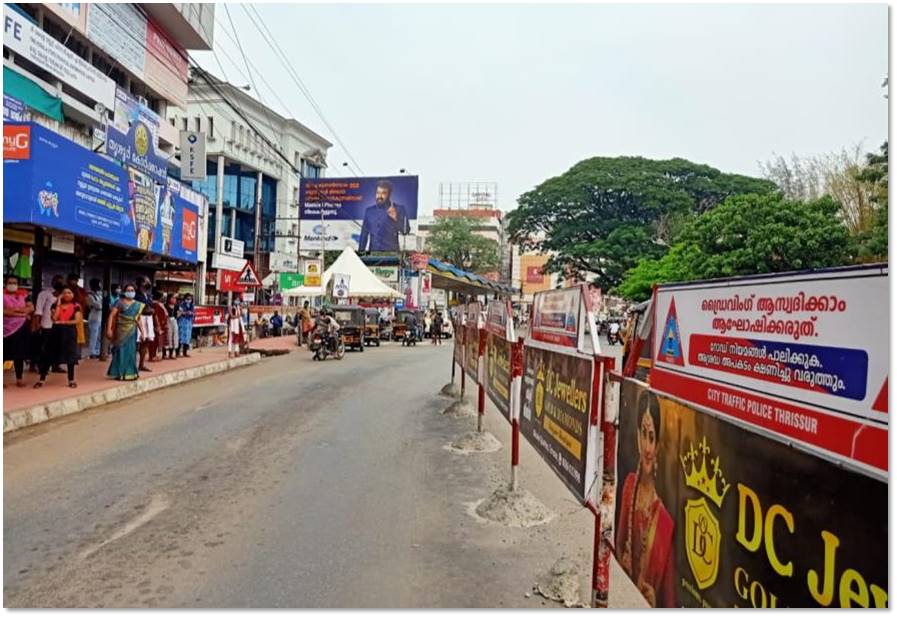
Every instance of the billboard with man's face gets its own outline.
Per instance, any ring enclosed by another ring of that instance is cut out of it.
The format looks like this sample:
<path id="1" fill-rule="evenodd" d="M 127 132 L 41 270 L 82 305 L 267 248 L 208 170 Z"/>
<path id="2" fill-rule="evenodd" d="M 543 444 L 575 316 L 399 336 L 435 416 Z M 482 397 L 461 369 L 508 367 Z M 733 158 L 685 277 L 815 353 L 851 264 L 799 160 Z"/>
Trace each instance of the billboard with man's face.
<path id="1" fill-rule="evenodd" d="M 343 250 L 347 245 L 358 251 L 399 252 L 401 244 L 401 237 L 411 232 L 411 221 L 417 220 L 418 200 L 418 176 L 302 179 L 300 185 L 300 230 L 302 246 L 310 249 L 319 248 L 323 244 L 325 250 Z"/>

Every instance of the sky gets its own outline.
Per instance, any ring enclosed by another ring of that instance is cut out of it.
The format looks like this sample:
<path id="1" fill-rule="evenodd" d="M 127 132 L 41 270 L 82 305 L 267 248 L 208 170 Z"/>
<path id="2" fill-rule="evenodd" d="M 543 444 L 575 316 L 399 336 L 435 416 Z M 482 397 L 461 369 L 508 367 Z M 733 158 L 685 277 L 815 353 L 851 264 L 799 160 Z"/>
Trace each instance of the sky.
<path id="1" fill-rule="evenodd" d="M 255 4 L 256 9 L 364 175 L 396 175 L 401 167 L 420 177 L 420 214 L 430 213 L 437 203 L 439 182 L 497 182 L 500 209 L 513 210 L 518 196 L 588 157 L 636 155 L 659 159 L 681 157 L 729 172 L 760 176 L 759 163 L 779 154 L 817 155 L 862 143 L 867 151 L 876 149 L 888 136 L 888 107 L 881 84 L 888 71 L 888 10 L 886 5 L 563 5 Z M 227 5 L 244 52 L 257 69 L 255 97 L 284 115 L 293 117 L 335 143 L 334 136 L 293 81 L 242 5 Z M 228 79 L 239 86 L 250 82 L 238 48 L 222 29 L 233 36 L 223 3 L 216 6 L 215 56 L 210 52 L 192 53 L 205 68 Z M 329 177 L 345 175 L 346 151 L 337 145 L 328 153 Z M 276 100 L 264 81 L 272 85 L 287 109 Z"/>

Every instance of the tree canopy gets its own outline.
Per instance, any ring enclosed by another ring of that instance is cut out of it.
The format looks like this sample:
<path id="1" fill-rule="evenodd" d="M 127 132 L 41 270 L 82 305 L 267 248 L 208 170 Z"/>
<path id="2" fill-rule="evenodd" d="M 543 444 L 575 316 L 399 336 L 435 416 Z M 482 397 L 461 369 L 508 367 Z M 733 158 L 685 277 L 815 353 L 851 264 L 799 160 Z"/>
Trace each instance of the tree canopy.
<path id="1" fill-rule="evenodd" d="M 435 257 L 463 269 L 479 274 L 496 270 L 500 263 L 498 242 L 475 233 L 476 220 L 469 217 L 437 217 L 427 239 L 427 251 Z"/>
<path id="2" fill-rule="evenodd" d="M 624 297 L 637 301 L 649 298 L 654 283 L 672 282 L 838 266 L 851 262 L 853 245 L 847 229 L 837 215 L 841 206 L 828 196 L 810 201 L 789 200 L 778 194 L 733 196 L 716 208 L 701 215 L 687 225 L 670 251 L 659 259 L 645 259 L 627 273 L 617 292 Z"/>
<path id="3" fill-rule="evenodd" d="M 709 166 L 696 164 L 683 159 L 653 160 L 640 157 L 597 157 L 582 161 L 560 176 L 547 180 L 518 199 L 519 207 L 510 214 L 509 230 L 512 239 L 526 249 L 552 254 L 545 270 L 580 275 L 587 272 L 595 273 L 594 283 L 606 290 L 618 284 L 624 273 L 644 258 L 659 258 L 666 252 L 688 220 L 710 210 L 730 196 L 752 193 L 771 193 L 777 189 L 771 181 L 722 172 Z"/>

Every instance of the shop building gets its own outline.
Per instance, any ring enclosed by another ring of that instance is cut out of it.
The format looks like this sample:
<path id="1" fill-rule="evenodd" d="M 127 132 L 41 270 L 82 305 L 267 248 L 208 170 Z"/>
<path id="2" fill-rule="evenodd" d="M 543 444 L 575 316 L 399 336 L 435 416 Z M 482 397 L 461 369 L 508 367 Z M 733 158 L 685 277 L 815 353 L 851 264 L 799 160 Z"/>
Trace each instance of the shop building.
<path id="1" fill-rule="evenodd" d="M 221 236 L 242 241 L 245 258 L 252 261 L 259 276 L 267 282 L 275 282 L 278 273 L 300 272 L 300 255 L 317 254 L 318 247 L 300 246 L 299 221 L 299 177 L 323 177 L 327 166 L 326 157 L 331 143 L 296 120 L 284 117 L 249 95 L 245 89 L 221 80 L 204 71 L 192 72 L 185 110 L 170 109 L 167 120 L 175 129 L 202 131 L 206 136 L 207 175 L 205 180 L 192 182 L 193 188 L 205 195 L 209 203 L 209 223 L 206 230 L 205 243 L 211 266 L 215 265 L 215 253 Z M 210 293 L 216 278 L 215 268 L 210 266 L 208 280 Z"/>
<path id="2" fill-rule="evenodd" d="M 132 282 L 139 274 L 160 281 L 160 273 L 180 272 L 183 290 L 190 290 L 205 257 L 205 245 L 197 240 L 204 233 L 207 205 L 203 195 L 173 178 L 171 156 L 180 137 L 176 128 L 160 120 L 173 108 L 187 104 L 188 50 L 211 48 L 214 5 L 181 4 L 22 4 L 4 4 L 4 274 L 19 274 L 24 286 L 46 287 L 54 274 L 77 273 L 85 285 L 90 278 L 100 278 L 107 290 L 112 283 Z"/>

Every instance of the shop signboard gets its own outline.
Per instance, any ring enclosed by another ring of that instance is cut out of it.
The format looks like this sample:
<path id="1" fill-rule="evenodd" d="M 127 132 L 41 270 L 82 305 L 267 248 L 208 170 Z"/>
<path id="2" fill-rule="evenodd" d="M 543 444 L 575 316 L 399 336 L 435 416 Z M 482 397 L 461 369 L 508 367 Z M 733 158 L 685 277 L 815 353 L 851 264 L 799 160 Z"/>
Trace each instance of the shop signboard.
<path id="1" fill-rule="evenodd" d="M 242 293 L 246 291 L 246 286 L 240 283 L 240 278 L 241 270 L 237 270 L 217 269 L 219 279 L 216 287 L 219 292 L 231 292 Z"/>
<path id="2" fill-rule="evenodd" d="M 575 496 L 583 501 L 592 497 L 597 475 L 597 426 L 592 425 L 594 361 L 593 357 L 572 353 L 565 353 L 538 347 L 524 346 L 523 402 L 519 421 L 521 433 Z"/>
<path id="3" fill-rule="evenodd" d="M 627 378 L 621 386 L 613 554 L 652 607 L 887 607 L 888 569 L 888 483 L 738 426 L 724 419 L 655 393 L 644 384 Z"/>
<path id="4" fill-rule="evenodd" d="M 283 272 L 279 274 L 279 287 L 280 291 L 301 287 L 304 285 L 304 275 L 300 273 L 293 273 Z"/>
<path id="5" fill-rule="evenodd" d="M 167 159 L 158 153 L 158 140 L 160 117 L 147 106 L 122 89 L 117 89 L 114 122 L 106 126 L 106 154 L 120 161 L 125 165 L 138 170 L 158 182 L 163 183 L 167 181 Z"/>
<path id="6" fill-rule="evenodd" d="M 204 132 L 196 131 L 181 130 L 179 134 L 180 147 L 181 175 L 182 180 L 205 180 L 207 175 L 206 156 L 206 137 Z"/>
<path id="7" fill-rule="evenodd" d="M 186 51 L 170 39 L 165 33 L 150 20 L 146 24 L 146 50 L 143 80 L 152 88 L 181 109 L 186 109 L 188 86 L 188 63 Z"/>
<path id="8" fill-rule="evenodd" d="M 333 293 L 333 297 L 339 300 L 347 299 L 349 297 L 350 283 L 350 275 L 341 273 L 335 273 L 332 275 Z"/>
<path id="9" fill-rule="evenodd" d="M 512 381 L 511 366 L 512 345 L 515 340 L 513 325 L 510 319 L 510 307 L 507 301 L 494 300 L 488 304 L 485 328 L 486 343 L 485 364 L 485 389 L 486 393 L 501 413 L 510 423 L 516 415 L 516 410 L 512 409 L 511 400 Z"/>
<path id="10" fill-rule="evenodd" d="M 164 191 L 137 170 L 128 170 L 48 129 L 34 123 L 7 126 L 29 127 L 30 143 L 28 158 L 4 159 L 4 222 L 25 222 L 195 263 L 197 259 L 197 245 L 199 216 L 197 205 L 180 193 L 180 183 L 166 179 Z"/>
<path id="11" fill-rule="evenodd" d="M 478 302 L 472 302 L 467 304 L 466 308 L 465 331 L 464 335 L 465 351 L 465 360 L 464 367 L 469 377 L 475 382 L 479 383 L 479 375 L 478 371 L 479 363 L 479 339 L 480 333 L 482 305 Z"/>
<path id="12" fill-rule="evenodd" d="M 400 249 L 399 237 L 411 232 L 410 222 L 417 219 L 418 201 L 418 177 L 401 175 L 392 177 L 302 178 L 300 184 L 300 232 L 302 246 L 322 247 L 327 250 L 341 250 L 348 246 L 359 251 L 384 251 L 398 253 Z"/>
<path id="13" fill-rule="evenodd" d="M 4 4 L 4 30 L 3 45 L 16 54 L 34 63 L 73 88 L 109 109 L 114 109 L 116 86 L 115 82 L 40 28 L 20 13 Z M 113 49 L 113 57 L 117 57 Z"/>
<path id="14" fill-rule="evenodd" d="M 398 266 L 370 266 L 369 268 L 374 275 L 382 282 L 394 289 L 397 287 L 398 281 Z"/>
<path id="15" fill-rule="evenodd" d="M 206 327 L 223 326 L 225 317 L 225 307 L 215 306 L 195 305 L 195 313 L 193 327 Z"/>
<path id="16" fill-rule="evenodd" d="M 30 120 L 30 113 L 22 101 L 6 94 L 3 94 L 3 120 L 13 122 L 26 122 Z"/>
<path id="17" fill-rule="evenodd" d="M 410 263 L 412 270 L 419 271 L 426 270 L 429 260 L 429 254 L 420 252 L 412 252 L 410 255 Z"/>
<path id="18" fill-rule="evenodd" d="M 48 10 L 74 28 L 82 35 L 86 34 L 86 18 L 88 7 L 88 3 L 43 3 L 44 9 Z"/>
<path id="19" fill-rule="evenodd" d="M 304 275 L 305 285 L 312 287 L 321 287 L 321 282 L 322 268 L 320 260 L 307 260 L 304 265 Z"/>
<path id="20" fill-rule="evenodd" d="M 108 4 L 92 3 L 87 14 L 87 37 L 112 57 L 134 75 L 142 79 L 144 75 L 146 52 L 147 20 L 135 4 Z"/>
<path id="21" fill-rule="evenodd" d="M 739 424 L 787 442 L 795 442 L 825 458 L 886 477 L 888 468 L 889 288 L 887 266 L 864 266 L 823 271 L 660 286 L 657 290 L 654 326 L 652 388 L 723 416 Z"/>

